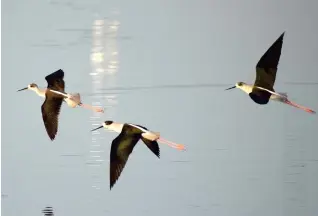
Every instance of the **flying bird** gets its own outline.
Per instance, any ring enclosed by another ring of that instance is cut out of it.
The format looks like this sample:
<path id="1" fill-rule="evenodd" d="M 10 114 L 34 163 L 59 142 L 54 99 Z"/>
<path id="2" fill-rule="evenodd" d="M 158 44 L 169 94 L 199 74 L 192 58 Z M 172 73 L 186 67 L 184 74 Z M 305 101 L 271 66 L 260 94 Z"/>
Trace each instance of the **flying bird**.
<path id="1" fill-rule="evenodd" d="M 266 104 L 271 100 L 281 102 L 303 110 L 309 113 L 315 113 L 315 111 L 303 106 L 297 104 L 289 100 L 287 93 L 279 93 L 275 92 L 274 87 L 279 61 L 280 59 L 284 36 L 285 32 L 283 32 L 280 36 L 264 54 L 257 63 L 256 68 L 256 79 L 253 85 L 247 84 L 243 82 L 237 82 L 236 85 L 225 90 L 228 90 L 236 88 L 240 89 L 249 95 L 252 100 L 256 103 L 262 105 Z"/>
<path id="2" fill-rule="evenodd" d="M 160 137 L 160 133 L 156 132 L 150 131 L 146 128 L 142 126 L 128 123 L 124 123 L 124 124 L 111 121 L 107 121 L 103 122 L 102 126 L 96 128 L 91 131 L 94 131 L 104 127 L 109 130 L 116 132 L 120 134 L 112 141 L 110 156 L 110 190 L 119 178 L 121 173 L 124 168 L 129 157 L 138 141 L 141 139 L 152 152 L 159 158 L 160 156 L 160 150 L 157 141 L 164 143 L 170 146 L 179 150 L 185 150 L 185 147 L 183 145 L 174 143 L 170 141 L 164 139 Z"/>
<path id="3" fill-rule="evenodd" d="M 58 119 L 61 107 L 63 101 L 67 103 L 71 107 L 76 107 L 77 105 L 82 107 L 91 109 L 97 112 L 103 112 L 103 110 L 99 108 L 90 106 L 91 105 L 83 104 L 80 100 L 80 96 L 78 93 L 73 95 L 65 93 L 65 89 L 64 74 L 63 70 L 60 69 L 46 76 L 45 78 L 48 83 L 47 88 L 40 89 L 35 83 L 31 83 L 28 87 L 21 89 L 17 91 L 27 90 L 31 90 L 41 97 L 45 97 L 45 100 L 41 107 L 42 116 L 47 133 L 49 137 L 53 142 L 57 133 L 58 127 Z"/>

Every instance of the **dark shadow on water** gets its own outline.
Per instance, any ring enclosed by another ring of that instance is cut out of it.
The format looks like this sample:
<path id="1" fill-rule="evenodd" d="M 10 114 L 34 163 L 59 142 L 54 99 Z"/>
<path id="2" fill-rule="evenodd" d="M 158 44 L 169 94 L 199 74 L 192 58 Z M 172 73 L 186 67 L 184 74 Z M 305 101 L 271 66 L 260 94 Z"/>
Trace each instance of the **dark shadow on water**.
<path id="1" fill-rule="evenodd" d="M 42 212 L 44 216 L 54 216 L 53 208 L 48 206 L 49 207 L 45 207 L 42 211 Z"/>
<path id="2" fill-rule="evenodd" d="M 176 163 L 188 163 L 192 161 L 188 160 L 171 160 L 171 162 Z"/>

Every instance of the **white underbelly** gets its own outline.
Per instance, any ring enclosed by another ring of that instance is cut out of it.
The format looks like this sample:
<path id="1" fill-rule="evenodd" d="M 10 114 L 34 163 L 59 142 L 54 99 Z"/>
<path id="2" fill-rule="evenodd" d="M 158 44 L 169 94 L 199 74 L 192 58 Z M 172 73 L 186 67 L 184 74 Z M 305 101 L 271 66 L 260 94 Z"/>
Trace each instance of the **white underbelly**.
<path id="1" fill-rule="evenodd" d="M 273 94 L 272 94 L 270 98 L 271 100 L 276 101 L 283 102 L 287 100 L 288 100 L 287 97 L 287 95 L 283 95 L 281 96 Z"/>
<path id="2" fill-rule="evenodd" d="M 69 98 L 66 98 L 64 99 L 65 101 L 68 105 L 69 106 L 73 108 L 80 104 L 81 103 L 80 94 L 78 93 L 74 93 L 76 94 L 69 94 L 73 97 Z"/>
<path id="3" fill-rule="evenodd" d="M 148 132 L 142 133 L 142 137 L 143 137 L 149 140 L 154 141 L 160 138 L 160 134 L 158 133 L 153 132 L 149 131 Z"/>

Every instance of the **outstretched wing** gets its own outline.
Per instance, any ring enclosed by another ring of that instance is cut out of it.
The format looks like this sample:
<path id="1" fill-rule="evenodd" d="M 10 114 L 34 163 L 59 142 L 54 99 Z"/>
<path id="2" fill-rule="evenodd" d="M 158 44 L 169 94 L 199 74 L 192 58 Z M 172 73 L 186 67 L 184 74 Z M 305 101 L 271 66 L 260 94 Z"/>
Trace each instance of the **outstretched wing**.
<path id="1" fill-rule="evenodd" d="M 273 87 L 275 83 L 277 70 L 281 54 L 282 47 L 283 43 L 284 34 L 283 32 L 280 36 L 264 54 L 259 61 L 256 66 L 256 78 L 253 86 L 257 86 L 262 87 L 271 91 L 275 91 Z M 267 104 L 270 98 L 271 94 L 268 92 L 255 88 L 249 95 L 253 101 L 259 104 Z"/>
<path id="2" fill-rule="evenodd" d="M 152 152 L 159 158 L 160 158 L 160 149 L 157 141 L 151 141 L 143 137 L 141 137 L 141 139 Z M 140 125 L 135 125 L 142 128 L 146 130 L 148 130 L 147 128 Z"/>
<path id="3" fill-rule="evenodd" d="M 141 139 L 152 152 L 159 158 L 160 158 L 160 149 L 157 141 L 152 141 L 147 139 L 143 137 L 141 137 Z"/>
<path id="4" fill-rule="evenodd" d="M 41 107 L 43 121 L 48 135 L 49 137 L 52 141 L 54 140 L 58 130 L 58 119 L 63 99 L 62 97 L 53 93 L 47 90 L 45 100 Z"/>
<path id="5" fill-rule="evenodd" d="M 45 78 L 48 84 L 47 88 L 49 88 L 64 93 L 65 88 L 64 75 L 64 71 L 60 69 L 46 76 Z"/>
<path id="6" fill-rule="evenodd" d="M 130 154 L 132 153 L 133 149 L 139 140 L 140 135 L 130 135 L 126 134 L 122 131 L 112 142 L 111 150 L 110 155 L 110 189 L 113 189 L 112 188 L 119 178 L 125 166 Z"/>

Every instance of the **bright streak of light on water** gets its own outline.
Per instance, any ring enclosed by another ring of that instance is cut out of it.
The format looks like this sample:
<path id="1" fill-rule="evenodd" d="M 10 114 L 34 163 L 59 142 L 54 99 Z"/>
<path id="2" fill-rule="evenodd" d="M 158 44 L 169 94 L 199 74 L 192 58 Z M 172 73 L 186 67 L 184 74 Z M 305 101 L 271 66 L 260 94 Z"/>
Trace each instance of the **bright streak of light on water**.
<path id="1" fill-rule="evenodd" d="M 96 106 L 101 106 L 105 109 L 107 106 L 107 118 L 112 119 L 115 113 L 115 107 L 118 102 L 116 93 L 109 93 L 101 95 L 97 95 L 99 89 L 108 86 L 112 87 L 116 86 L 116 75 L 118 71 L 119 65 L 117 42 L 118 30 L 120 26 L 120 22 L 115 19 L 96 19 L 93 24 L 92 31 L 92 46 L 90 58 L 92 70 L 89 73 L 92 79 L 92 104 Z M 91 139 L 91 144 L 89 148 L 88 158 L 86 160 L 86 165 L 88 166 L 91 179 L 91 187 L 94 191 L 94 195 L 90 200 L 92 204 L 100 202 L 96 200 L 101 199 L 103 189 L 108 188 L 109 183 L 108 179 L 105 175 L 105 167 L 108 166 L 108 157 L 110 149 L 110 145 L 104 142 L 110 142 L 112 141 L 104 138 L 109 134 L 108 131 L 102 130 L 97 130 L 92 132 Z M 97 113 L 93 113 L 90 119 L 92 129 L 100 126 L 105 119 L 103 114 Z"/>

